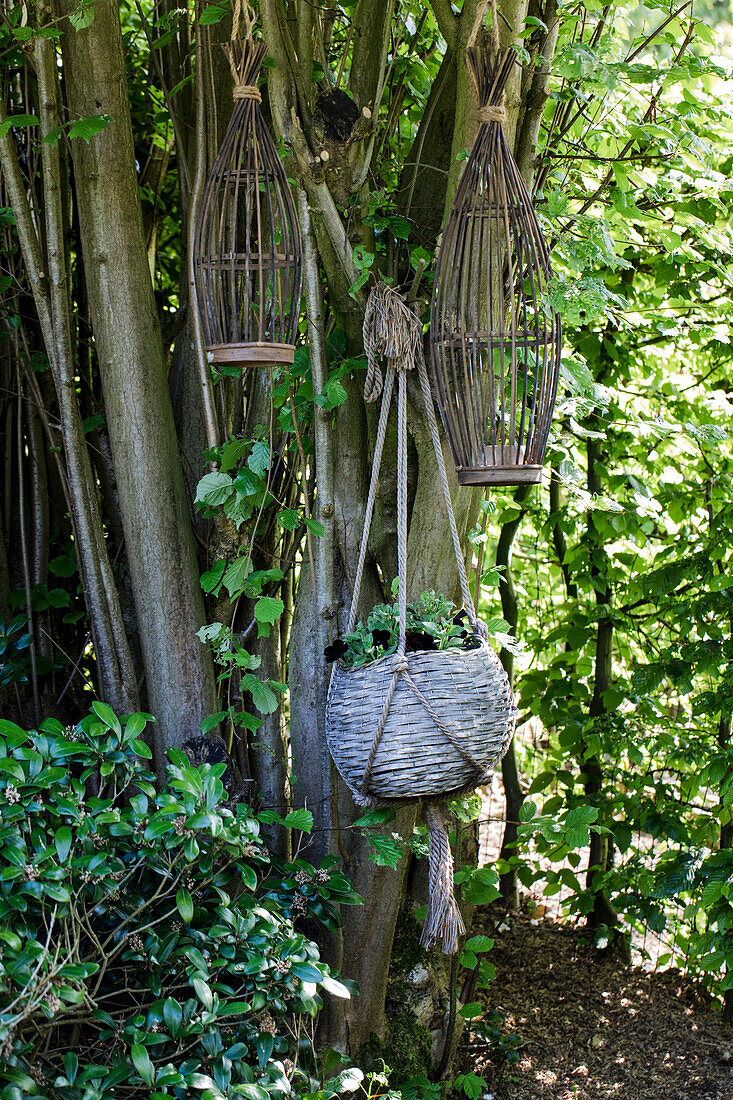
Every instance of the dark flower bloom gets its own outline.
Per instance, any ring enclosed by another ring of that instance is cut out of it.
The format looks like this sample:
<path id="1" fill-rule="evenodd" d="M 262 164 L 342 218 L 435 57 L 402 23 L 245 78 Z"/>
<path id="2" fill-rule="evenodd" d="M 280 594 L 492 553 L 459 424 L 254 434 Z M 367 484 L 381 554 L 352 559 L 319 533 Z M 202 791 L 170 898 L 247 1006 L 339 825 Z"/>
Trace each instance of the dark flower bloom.
<path id="1" fill-rule="evenodd" d="M 461 610 L 454 616 L 452 621 L 454 625 L 459 626 L 463 624 L 467 617 L 467 613 L 465 610 Z"/>
<path id="2" fill-rule="evenodd" d="M 438 645 L 436 640 L 432 635 L 421 632 L 411 632 L 409 630 L 406 634 L 406 645 L 405 649 L 406 653 L 422 651 L 438 650 Z"/>
<path id="3" fill-rule="evenodd" d="M 472 633 L 467 635 L 463 643 L 463 648 L 467 650 L 471 650 L 482 647 L 482 640 L 480 634 Z"/>
<path id="4" fill-rule="evenodd" d="M 338 638 L 330 645 L 325 647 L 324 654 L 326 661 L 330 663 L 334 662 L 345 655 L 348 650 L 348 644 L 342 639 Z"/>
<path id="5" fill-rule="evenodd" d="M 377 629 L 371 632 L 374 645 L 386 648 L 390 645 L 391 639 L 391 633 L 389 630 Z"/>

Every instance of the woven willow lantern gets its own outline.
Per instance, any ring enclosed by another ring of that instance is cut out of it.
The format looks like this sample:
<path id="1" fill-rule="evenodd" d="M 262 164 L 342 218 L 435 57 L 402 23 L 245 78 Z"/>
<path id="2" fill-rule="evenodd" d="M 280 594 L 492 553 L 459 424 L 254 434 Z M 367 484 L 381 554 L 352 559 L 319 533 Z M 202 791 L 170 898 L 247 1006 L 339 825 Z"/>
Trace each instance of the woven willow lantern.
<path id="1" fill-rule="evenodd" d="M 238 40 L 237 6 L 232 41 L 226 48 L 235 82 L 233 114 L 205 188 L 196 227 L 194 265 L 196 290 L 210 362 L 235 366 L 293 362 L 302 286 L 302 247 L 295 206 L 280 158 L 260 112 L 261 97 L 256 84 L 266 53 L 266 45 L 252 41 L 249 19 L 245 41 Z"/>
<path id="2" fill-rule="evenodd" d="M 467 50 L 467 60 L 478 97 L 481 125 L 443 233 L 431 307 L 430 345 L 436 395 L 462 485 L 511 485 L 539 482 L 557 390 L 561 349 L 560 317 L 547 306 L 545 295 L 551 272 L 549 254 L 531 201 L 501 127 L 505 120 L 504 91 L 517 55 L 512 49 L 484 50 L 473 46 Z"/>

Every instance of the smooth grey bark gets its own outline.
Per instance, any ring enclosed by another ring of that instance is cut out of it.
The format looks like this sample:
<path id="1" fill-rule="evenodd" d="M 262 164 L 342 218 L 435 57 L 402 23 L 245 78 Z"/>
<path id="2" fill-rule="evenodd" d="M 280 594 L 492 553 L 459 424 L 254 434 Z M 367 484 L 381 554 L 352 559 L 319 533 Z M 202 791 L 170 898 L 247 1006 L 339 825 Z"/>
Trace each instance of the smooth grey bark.
<path id="1" fill-rule="evenodd" d="M 371 0 L 358 6 L 355 12 L 352 28 L 353 38 L 353 49 L 349 83 L 349 88 L 360 108 L 368 107 L 376 112 L 378 105 L 375 101 L 381 92 L 395 4 L 393 0 Z"/>
<path id="2" fill-rule="evenodd" d="M 296 805 L 306 805 L 314 815 L 314 830 L 311 851 L 313 858 L 321 860 L 334 850 L 335 836 L 332 832 L 334 787 L 331 762 L 325 739 L 325 708 L 329 668 L 326 664 L 323 651 L 332 639 L 334 627 L 334 445 L 331 419 L 316 404 L 314 426 L 317 491 L 314 517 L 323 525 L 324 534 L 314 542 L 316 577 L 312 577 L 309 565 L 305 563 L 301 569 L 290 639 L 289 684 L 291 700 L 291 740 L 294 770 L 293 798 Z M 328 378 L 323 305 L 317 249 L 309 204 L 305 189 L 298 188 L 298 208 L 304 255 L 304 290 L 314 397 L 321 394 Z"/>
<path id="3" fill-rule="evenodd" d="M 79 569 L 93 638 L 100 697 L 121 713 L 138 709 L 139 701 L 118 598 L 106 549 L 96 488 L 77 399 L 71 337 L 68 271 L 64 245 L 65 224 L 61 188 L 61 172 L 58 143 L 41 143 L 41 160 L 43 209 L 37 213 L 44 230 L 42 242 L 32 213 L 13 137 L 9 131 L 0 141 L 0 164 L 14 216 L 26 272 L 35 303 L 57 395 L 70 510 L 72 514 Z M 39 108 L 42 135 L 60 125 L 55 55 L 49 38 L 38 37 L 34 43 L 34 55 L 39 85 Z"/>
<path id="4" fill-rule="evenodd" d="M 136 174 L 119 9 L 111 0 L 99 0 L 90 27 L 76 32 L 67 19 L 62 19 L 62 51 L 69 112 L 73 118 L 106 113 L 114 120 L 88 143 L 73 143 L 74 178 L 89 300 L 144 659 L 148 705 L 158 721 L 154 731 L 156 766 L 161 767 L 166 747 L 200 734 L 200 722 L 216 705 L 211 657 L 195 635 L 205 619 L 194 543 L 168 389 L 159 323 L 150 279 Z M 58 0 L 57 13 L 66 17 L 75 10 L 74 0 Z"/>

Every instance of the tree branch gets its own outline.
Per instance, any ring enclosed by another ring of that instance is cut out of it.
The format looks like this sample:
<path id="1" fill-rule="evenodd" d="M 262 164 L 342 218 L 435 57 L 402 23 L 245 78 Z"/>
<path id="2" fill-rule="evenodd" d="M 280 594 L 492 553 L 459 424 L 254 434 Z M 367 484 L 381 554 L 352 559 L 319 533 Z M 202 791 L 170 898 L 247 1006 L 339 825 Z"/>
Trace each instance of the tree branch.
<path id="1" fill-rule="evenodd" d="M 450 0 L 430 0 L 430 6 L 441 34 L 444 39 L 449 50 L 455 49 L 458 36 L 459 17 L 452 9 Z"/>

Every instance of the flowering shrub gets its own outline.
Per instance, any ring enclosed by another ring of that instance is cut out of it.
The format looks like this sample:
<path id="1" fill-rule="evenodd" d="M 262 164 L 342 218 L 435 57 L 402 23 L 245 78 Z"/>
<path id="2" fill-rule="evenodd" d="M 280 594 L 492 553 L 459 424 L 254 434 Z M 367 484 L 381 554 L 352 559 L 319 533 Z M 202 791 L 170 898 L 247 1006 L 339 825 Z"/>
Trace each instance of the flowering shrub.
<path id="1" fill-rule="evenodd" d="M 92 715 L 68 730 L 52 719 L 31 733 L 0 719 L 0 1096 L 13 1100 L 27 1094 L 81 1100 L 148 1095 L 152 1097 L 201 1095 L 204 1100 L 234 1096 L 257 1100 L 291 1091 L 291 1082 L 312 1044 L 313 1021 L 322 1005 L 321 991 L 348 998 L 349 991 L 319 959 L 317 947 L 292 923 L 300 914 L 336 922 L 336 903 L 359 901 L 342 875 L 329 867 L 317 870 L 301 859 L 272 872 L 255 814 L 243 804 L 228 808 L 221 778 L 226 764 L 191 766 L 183 752 L 171 750 L 166 783 L 157 787 L 147 764 L 151 752 L 140 738 L 150 716 L 135 713 L 122 724 L 108 706 L 95 702 Z M 301 809 L 283 820 L 286 825 L 309 829 L 311 816 Z"/>

